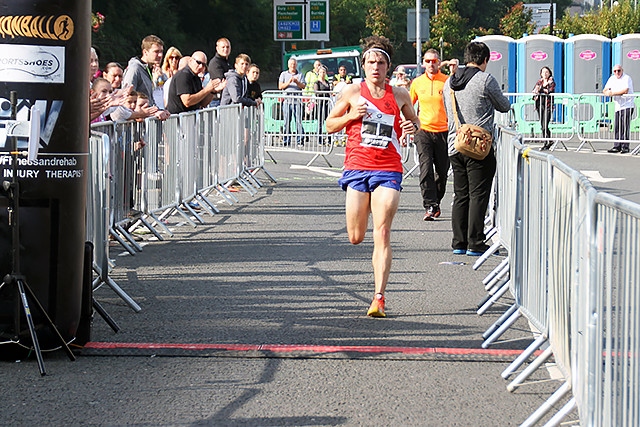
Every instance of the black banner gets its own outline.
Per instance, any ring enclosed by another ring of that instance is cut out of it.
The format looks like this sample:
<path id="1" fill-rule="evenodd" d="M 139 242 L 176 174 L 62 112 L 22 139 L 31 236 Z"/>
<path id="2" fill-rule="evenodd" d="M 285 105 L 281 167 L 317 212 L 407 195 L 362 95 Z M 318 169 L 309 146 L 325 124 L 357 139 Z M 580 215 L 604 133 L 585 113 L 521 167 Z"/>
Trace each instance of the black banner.
<path id="1" fill-rule="evenodd" d="M 7 137 L 7 124 L 11 116 L 10 92 L 15 91 L 18 99 L 16 121 L 30 121 L 32 111 L 40 117 L 40 136 L 37 160 L 28 160 L 24 155 L 18 158 L 17 178 L 20 186 L 20 264 L 21 273 L 66 340 L 75 337 L 81 313 L 84 244 L 85 240 L 85 208 L 89 127 L 88 98 L 89 94 L 90 30 L 91 23 L 90 2 L 83 0 L 54 1 L 50 0 L 37 0 L 26 2 L 11 0 L 0 0 L 0 181 L 11 181 L 13 176 L 13 139 Z M 0 198 L 0 277 L 12 272 L 12 235 L 8 222 L 9 199 L 4 194 Z M 15 334 L 15 291 L 3 289 L 0 293 L 0 340 Z M 27 138 L 19 138 L 18 149 L 27 151 Z M 39 341 L 44 349 L 49 345 L 45 334 Z M 25 335 L 26 323 L 21 322 L 21 335 Z M 32 306 L 32 312 L 36 321 L 40 315 Z"/>

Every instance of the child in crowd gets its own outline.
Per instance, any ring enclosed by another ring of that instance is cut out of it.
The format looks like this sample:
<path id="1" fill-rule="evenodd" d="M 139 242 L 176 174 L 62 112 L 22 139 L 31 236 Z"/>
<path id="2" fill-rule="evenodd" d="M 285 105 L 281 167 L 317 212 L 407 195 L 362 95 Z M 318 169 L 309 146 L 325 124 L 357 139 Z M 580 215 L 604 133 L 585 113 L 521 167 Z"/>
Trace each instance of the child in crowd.
<path id="1" fill-rule="evenodd" d="M 247 93 L 248 97 L 254 100 L 262 99 L 262 92 L 261 87 L 258 81 L 260 74 L 260 70 L 257 64 L 254 63 L 250 65 L 249 70 L 247 76 L 249 83 L 247 87 Z"/>
<path id="2" fill-rule="evenodd" d="M 103 78 L 99 77 L 94 79 L 90 91 L 90 96 L 95 99 L 103 101 L 106 108 L 100 115 L 92 120 L 91 123 L 95 123 L 100 122 L 107 120 L 106 116 L 107 116 L 112 108 L 112 99 L 111 101 L 113 90 L 110 82 Z"/>
<path id="3" fill-rule="evenodd" d="M 137 104 L 138 94 L 136 91 L 131 91 L 127 97 L 126 100 L 125 106 L 131 110 L 135 110 Z"/>

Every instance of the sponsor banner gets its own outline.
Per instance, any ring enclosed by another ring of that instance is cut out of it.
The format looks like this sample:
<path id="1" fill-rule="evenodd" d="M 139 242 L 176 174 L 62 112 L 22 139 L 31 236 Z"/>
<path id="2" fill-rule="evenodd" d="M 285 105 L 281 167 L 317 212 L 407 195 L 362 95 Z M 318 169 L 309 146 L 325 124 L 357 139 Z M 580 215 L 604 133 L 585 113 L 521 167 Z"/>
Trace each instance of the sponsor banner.
<path id="1" fill-rule="evenodd" d="M 70 16 L 66 15 L 54 16 L 56 15 L 28 15 L 6 16 L 0 16 L 0 37 L 13 39 L 17 37 L 22 37 L 32 39 L 54 40 L 67 41 L 73 36 L 75 29 L 74 23 Z"/>
<path id="2" fill-rule="evenodd" d="M 65 83 L 65 48 L 62 46 L 40 46 L 28 45 L 0 44 L 0 81 L 4 82 L 27 83 Z"/>

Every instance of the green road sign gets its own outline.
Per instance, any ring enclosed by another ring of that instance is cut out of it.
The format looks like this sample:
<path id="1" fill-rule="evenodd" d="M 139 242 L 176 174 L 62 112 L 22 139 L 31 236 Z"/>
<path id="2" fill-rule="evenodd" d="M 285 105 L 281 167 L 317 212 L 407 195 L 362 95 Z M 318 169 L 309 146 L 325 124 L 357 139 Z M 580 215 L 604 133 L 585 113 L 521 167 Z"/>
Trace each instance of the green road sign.
<path id="1" fill-rule="evenodd" d="M 327 19 L 326 2 L 322 1 L 310 1 L 310 20 L 309 31 L 311 34 L 326 33 L 326 23 Z"/>
<path id="2" fill-rule="evenodd" d="M 280 5 L 276 4 L 274 12 L 275 16 L 274 40 L 288 40 L 293 41 L 305 40 L 304 27 L 304 4 L 286 4 Z"/>

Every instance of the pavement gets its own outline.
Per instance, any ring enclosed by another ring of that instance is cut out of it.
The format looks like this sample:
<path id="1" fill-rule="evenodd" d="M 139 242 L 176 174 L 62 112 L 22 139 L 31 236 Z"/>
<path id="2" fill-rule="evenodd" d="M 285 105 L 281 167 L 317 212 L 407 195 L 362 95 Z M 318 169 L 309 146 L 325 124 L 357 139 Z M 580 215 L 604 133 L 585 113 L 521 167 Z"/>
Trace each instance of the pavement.
<path id="1" fill-rule="evenodd" d="M 496 304 L 483 317 L 476 314 L 477 304 L 486 295 L 481 281 L 503 258 L 492 257 L 476 271 L 471 267 L 476 258 L 451 254 L 451 181 L 438 221 L 424 222 L 417 176 L 407 177 L 392 232 L 393 266 L 387 293 L 387 319 L 372 319 L 365 315 L 373 294 L 371 233 L 356 247 L 347 241 L 344 216 L 344 194 L 337 184 L 344 149 L 337 148 L 328 157 L 333 168 L 318 158 L 311 167 L 304 166 L 312 156 L 298 153 L 275 152 L 265 168 L 278 180 L 275 185 L 259 174 L 264 185 L 253 198 L 242 190 L 237 204 L 227 205 L 219 197 L 211 196 L 221 213 L 205 217 L 206 224 L 192 228 L 171 217 L 174 236 L 158 242 L 145 235 L 144 250 L 133 257 L 115 247 L 111 255 L 117 261 L 111 277 L 143 307 L 137 314 L 104 285 L 94 295 L 122 329 L 115 334 L 98 314 L 93 319 L 91 341 L 72 363 L 61 350 L 45 354 L 46 376 L 40 377 L 35 360 L 1 361 L 2 402 L 0 425 L 281 426 L 518 426 L 561 385 L 540 368 L 531 379 L 539 382 L 522 386 L 511 394 L 500 374 L 533 337 L 526 322 L 522 318 L 489 350 L 481 350 L 482 334 L 507 307 Z"/>
<path id="2" fill-rule="evenodd" d="M 597 152 L 593 152 L 587 144 L 579 152 L 575 150 L 580 146 L 578 142 L 566 142 L 566 151 L 561 144 L 551 154 L 572 168 L 580 172 L 588 178 L 597 190 L 609 193 L 627 200 L 640 204 L 640 191 L 637 185 L 637 172 L 640 159 L 638 155 L 611 153 L 606 152 L 613 144 L 606 142 L 596 142 L 592 143 Z M 631 141 L 630 146 L 632 150 L 637 146 L 637 141 Z M 537 148 L 540 144 L 532 144 Z"/>

